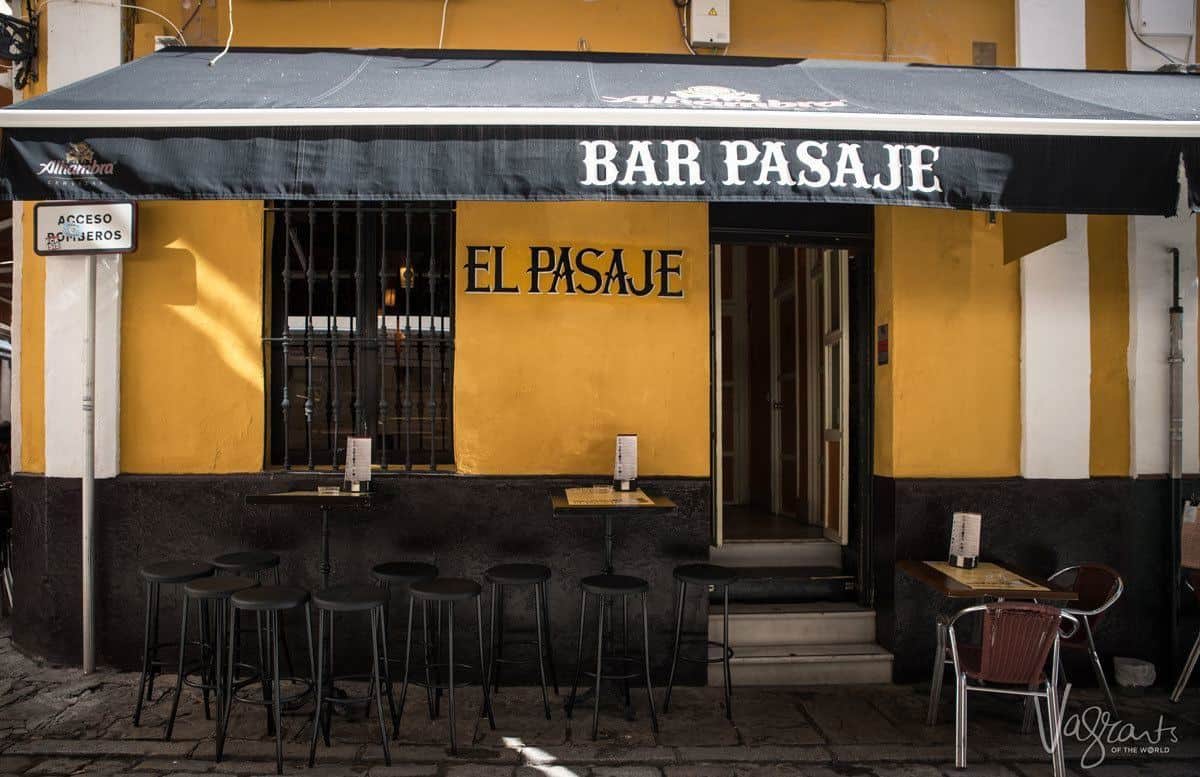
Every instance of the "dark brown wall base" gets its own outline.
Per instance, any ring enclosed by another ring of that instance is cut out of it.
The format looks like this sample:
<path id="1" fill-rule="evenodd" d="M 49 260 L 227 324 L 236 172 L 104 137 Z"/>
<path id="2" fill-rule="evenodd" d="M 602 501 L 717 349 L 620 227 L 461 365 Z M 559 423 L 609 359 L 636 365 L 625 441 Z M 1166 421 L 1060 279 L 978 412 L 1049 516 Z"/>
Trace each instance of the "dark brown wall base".
<path id="1" fill-rule="evenodd" d="M 1025 571 L 1044 576 L 1072 563 L 1097 562 L 1111 565 L 1123 575 L 1126 591 L 1096 635 L 1101 656 L 1129 656 L 1157 662 L 1160 683 L 1173 683 L 1176 674 L 1169 665 L 1167 560 L 1168 556 L 1168 481 L 1160 479 L 1101 478 L 1082 480 L 970 479 L 896 479 L 876 477 L 874 488 L 876 553 L 875 572 L 878 589 L 878 634 L 880 642 L 895 653 L 895 677 L 899 682 L 928 679 L 934 647 L 934 615 L 954 611 L 971 602 L 949 603 L 895 570 L 895 562 L 904 559 L 937 559 L 946 557 L 952 512 L 971 511 L 983 514 L 982 546 L 984 559 L 1012 564 Z M 1197 620 L 1186 615 L 1181 622 L 1180 646 L 1185 653 L 1196 633 Z M 1072 682 L 1091 684 L 1091 671 L 1082 662 L 1071 675 Z M 1197 483 L 1185 481 L 1184 494 L 1194 493 Z"/>
<path id="2" fill-rule="evenodd" d="M 367 581 L 374 562 L 399 559 L 436 561 L 443 575 L 480 579 L 487 566 L 525 560 L 549 565 L 553 572 L 551 603 L 559 681 L 569 683 L 578 624 L 580 578 L 601 570 L 602 526 L 593 519 L 553 519 L 549 506 L 550 490 L 580 483 L 571 479 L 403 475 L 380 477 L 373 482 L 375 490 L 394 494 L 391 503 L 367 512 L 335 514 L 331 521 L 334 581 Z M 318 511 L 244 506 L 245 495 L 313 486 L 317 478 L 300 474 L 265 473 L 225 476 L 122 476 L 97 482 L 97 642 L 100 663 L 128 669 L 137 667 L 141 650 L 144 591 L 136 570 L 144 563 L 177 557 L 206 558 L 237 548 L 262 548 L 282 555 L 282 580 L 314 589 L 319 586 L 320 520 Z M 14 488 L 15 587 L 19 598 L 13 620 L 13 638 L 22 650 L 56 663 L 75 664 L 80 661 L 80 509 L 79 480 L 17 475 Z M 708 479 L 668 478 L 644 481 L 681 505 L 669 515 L 617 524 L 616 569 L 650 580 L 651 658 L 661 675 L 669 659 L 674 565 L 708 558 L 710 491 Z M 518 592 L 507 604 L 508 623 L 533 627 L 532 607 Z M 358 636 L 345 633 L 342 660 L 370 663 L 356 646 L 366 645 L 364 628 Z M 177 600 L 164 594 L 163 641 L 178 630 Z M 697 596 L 687 609 L 685 630 L 704 631 L 705 604 Z M 702 683 L 703 669 L 681 664 L 684 682 Z M 301 623 L 292 623 L 292 650 L 302 650 Z M 510 678 L 532 681 L 536 672 L 513 668 Z M 393 644 L 401 638 L 402 615 L 395 610 Z"/>

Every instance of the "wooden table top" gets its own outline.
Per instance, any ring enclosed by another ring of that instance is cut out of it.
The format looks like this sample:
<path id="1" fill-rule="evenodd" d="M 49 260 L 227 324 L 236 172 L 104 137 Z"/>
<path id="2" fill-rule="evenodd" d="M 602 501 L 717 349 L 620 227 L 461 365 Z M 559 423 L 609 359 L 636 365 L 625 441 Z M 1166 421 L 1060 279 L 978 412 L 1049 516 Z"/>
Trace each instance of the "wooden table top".
<path id="1" fill-rule="evenodd" d="M 606 505 L 584 504 L 569 504 L 564 488 L 559 489 L 551 494 L 551 504 L 555 515 L 587 516 L 592 515 L 622 515 L 627 516 L 663 514 L 676 509 L 678 505 L 668 498 L 657 494 L 645 493 L 654 503 L 649 505 L 643 504 L 629 503 Z"/>
<path id="2" fill-rule="evenodd" d="M 290 505 L 341 508 L 368 507 L 373 504 L 389 501 L 391 495 L 374 492 L 339 492 L 335 494 L 322 494 L 315 490 L 293 490 L 291 491 L 246 495 L 245 504 L 264 505 Z"/>
<path id="3" fill-rule="evenodd" d="M 897 569 L 909 577 L 925 585 L 947 598 L 958 599 L 1000 598 L 1016 601 L 1027 601 L 1035 599 L 1046 602 L 1069 602 L 1077 599 L 1077 595 L 1072 591 L 1058 584 L 1026 574 L 1007 565 L 993 562 L 1010 572 L 1050 589 L 1046 591 L 1016 590 L 1001 588 L 994 589 L 971 587 L 949 577 L 924 561 L 904 560 L 897 563 Z"/>

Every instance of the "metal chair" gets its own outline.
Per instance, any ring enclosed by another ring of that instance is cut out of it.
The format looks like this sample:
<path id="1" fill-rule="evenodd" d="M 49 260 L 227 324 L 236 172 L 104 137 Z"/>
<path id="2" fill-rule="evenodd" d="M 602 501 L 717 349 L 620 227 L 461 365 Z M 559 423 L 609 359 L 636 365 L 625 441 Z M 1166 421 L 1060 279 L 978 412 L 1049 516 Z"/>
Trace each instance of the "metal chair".
<path id="1" fill-rule="evenodd" d="M 1094 642 L 1093 633 L 1105 617 L 1110 607 L 1119 599 L 1123 592 L 1123 581 L 1119 573 L 1110 567 L 1100 564 L 1082 564 L 1063 568 L 1049 577 L 1049 581 L 1054 582 L 1074 576 L 1069 588 L 1077 594 L 1077 599 L 1069 605 L 1062 608 L 1063 612 L 1076 617 L 1080 623 L 1080 628 L 1074 630 L 1071 636 L 1062 636 L 1061 648 L 1088 653 L 1095 675 L 1104 693 L 1111 713 L 1116 716 L 1115 702 Z"/>
<path id="2" fill-rule="evenodd" d="M 1184 667 L 1172 692 L 1170 699 L 1173 703 L 1178 703 L 1200 656 L 1200 634 L 1198 634 Z M 1194 570 L 1189 572 L 1188 584 L 1196 598 L 1200 603 L 1200 570 Z"/>
<path id="3" fill-rule="evenodd" d="M 1043 727 L 1040 709 L 1036 713 L 1044 745 L 1048 729 L 1054 777 L 1063 777 L 1065 770 L 1061 734 L 1056 724 L 1059 714 L 1058 679 L 1060 627 L 1064 620 L 1075 627 L 1066 636 L 1073 635 L 1079 624 L 1079 618 L 1050 605 L 1020 602 L 996 602 L 964 608 L 948 620 L 946 629 L 955 676 L 955 763 L 958 768 L 966 768 L 967 720 L 968 697 L 971 692 L 1013 695 L 1046 702 L 1049 724 Z M 955 626 L 963 617 L 982 613 L 981 639 L 979 645 L 959 644 Z M 1045 672 L 1049 657 L 1050 673 Z"/>

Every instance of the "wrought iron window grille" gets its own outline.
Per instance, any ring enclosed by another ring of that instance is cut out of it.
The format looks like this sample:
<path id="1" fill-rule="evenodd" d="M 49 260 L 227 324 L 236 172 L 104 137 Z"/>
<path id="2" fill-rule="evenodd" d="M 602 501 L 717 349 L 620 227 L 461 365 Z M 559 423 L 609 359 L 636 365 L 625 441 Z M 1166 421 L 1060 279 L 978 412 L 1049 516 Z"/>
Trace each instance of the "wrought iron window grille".
<path id="1" fill-rule="evenodd" d="M 340 470 L 345 460 L 345 439 L 349 434 L 373 437 L 372 462 L 382 471 L 420 472 L 454 469 L 452 425 L 454 344 L 454 207 L 452 203 L 310 201 L 269 203 L 266 209 L 264 244 L 266 248 L 268 329 L 264 344 L 270 387 L 267 464 L 287 469 Z"/>
<path id="2" fill-rule="evenodd" d="M 26 20 L 11 16 L 0 14 L 0 61 L 12 62 L 12 81 L 14 89 L 24 89 L 31 80 L 37 81 L 38 23 L 40 17 L 36 14 L 31 14 L 30 19 Z"/>

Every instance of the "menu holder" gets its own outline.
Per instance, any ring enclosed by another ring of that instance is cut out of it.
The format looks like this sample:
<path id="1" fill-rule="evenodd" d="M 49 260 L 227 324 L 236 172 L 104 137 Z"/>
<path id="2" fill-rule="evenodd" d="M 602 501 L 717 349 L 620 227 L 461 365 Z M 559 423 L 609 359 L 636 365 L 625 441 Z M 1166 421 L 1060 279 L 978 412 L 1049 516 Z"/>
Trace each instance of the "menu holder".
<path id="1" fill-rule="evenodd" d="M 371 453 L 372 439 L 368 437 L 356 437 L 352 436 L 347 438 L 346 457 L 344 480 L 348 487 L 348 490 L 355 493 L 368 490 L 371 477 Z"/>
<path id="2" fill-rule="evenodd" d="M 636 434 L 618 434 L 616 440 L 614 475 L 614 487 L 623 492 L 631 492 L 637 488 L 638 467 L 637 463 L 638 453 L 638 438 Z"/>

